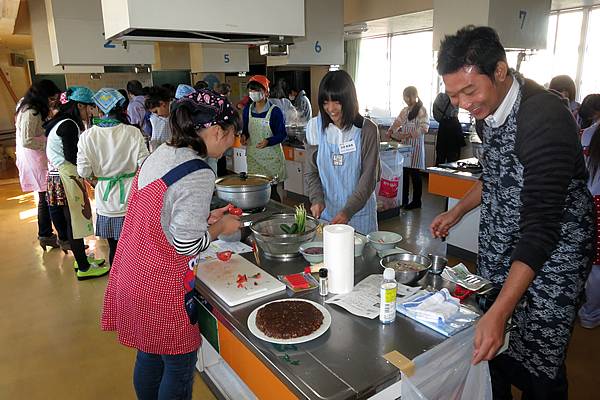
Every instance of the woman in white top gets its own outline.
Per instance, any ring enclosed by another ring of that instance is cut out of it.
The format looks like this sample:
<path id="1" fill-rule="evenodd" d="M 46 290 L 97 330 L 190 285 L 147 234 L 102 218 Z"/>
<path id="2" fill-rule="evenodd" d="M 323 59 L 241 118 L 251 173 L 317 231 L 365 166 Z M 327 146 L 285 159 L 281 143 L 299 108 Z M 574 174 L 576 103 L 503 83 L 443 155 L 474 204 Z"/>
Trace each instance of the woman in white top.
<path id="1" fill-rule="evenodd" d="M 50 111 L 54 106 L 61 91 L 51 80 L 42 80 L 33 84 L 27 91 L 24 97 L 19 103 L 15 112 L 16 143 L 15 152 L 21 187 L 24 192 L 38 191 L 38 238 L 40 246 L 45 250 L 47 246 L 55 248 L 60 245 L 67 246 L 68 242 L 66 223 L 61 213 L 49 207 L 46 198 L 47 185 L 46 176 L 47 171 L 46 140 L 44 133 L 43 123 L 50 116 Z M 57 236 L 53 233 L 51 219 L 53 220 L 59 236 L 57 241 Z"/>
<path id="2" fill-rule="evenodd" d="M 77 171 L 80 176 L 86 178 L 93 177 L 97 178 L 98 182 L 95 189 L 97 217 L 95 235 L 107 239 L 110 250 L 109 261 L 112 266 L 127 207 L 127 201 L 135 175 L 138 169 L 149 154 L 141 131 L 136 127 L 129 124 L 123 105 L 125 98 L 115 89 L 103 88 L 93 96 L 93 101 L 98 107 L 102 118 L 94 120 L 94 126 L 82 133 L 78 143 L 77 162 Z"/>
<path id="3" fill-rule="evenodd" d="M 421 207 L 422 183 L 419 170 L 425 168 L 425 159 L 424 134 L 429 130 L 429 119 L 426 111 L 415 87 L 409 86 L 404 89 L 403 94 L 403 98 L 407 106 L 402 110 L 397 118 L 389 129 L 386 135 L 387 139 L 394 138 L 415 148 L 414 149 L 410 167 L 404 168 L 403 179 L 403 203 L 406 209 L 413 209 Z M 408 204 L 409 196 L 409 176 L 412 180 L 413 188 L 413 196 L 412 201 Z M 401 128 L 401 133 L 395 136 L 392 135 Z"/>

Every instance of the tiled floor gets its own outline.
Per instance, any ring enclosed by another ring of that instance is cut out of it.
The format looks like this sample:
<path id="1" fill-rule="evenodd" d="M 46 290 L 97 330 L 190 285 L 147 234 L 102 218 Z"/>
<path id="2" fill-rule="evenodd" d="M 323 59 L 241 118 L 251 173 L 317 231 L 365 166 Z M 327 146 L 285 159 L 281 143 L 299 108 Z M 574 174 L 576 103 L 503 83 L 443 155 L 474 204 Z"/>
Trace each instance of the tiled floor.
<path id="1" fill-rule="evenodd" d="M 14 169 L 0 173 L 0 239 L 2 256 L 0 260 L 0 290 L 2 302 L 0 309 L 0 399 L 36 400 L 41 399 L 133 399 L 132 374 L 136 351 L 120 345 L 114 332 L 100 332 L 100 318 L 107 277 L 86 281 L 77 281 L 73 268 L 73 254 L 64 255 L 59 249 L 43 252 L 38 245 L 36 238 L 35 205 L 32 194 L 22 194 Z M 571 399 L 594 399 L 600 392 L 600 381 L 596 376 L 600 351 L 600 328 L 585 331 L 577 323 L 567 360 Z M 443 198 L 426 194 L 423 209 L 400 212 L 400 216 L 382 222 L 379 229 L 395 231 L 404 236 L 403 247 L 415 252 L 445 254 L 445 244 L 438 240 L 431 240 L 428 231 L 429 222 L 444 208 Z M 88 242 L 91 251 L 103 257 L 108 256 L 108 247 L 102 240 L 91 238 Z M 193 399 L 214 399 L 197 375 Z M 450 265 L 460 261 L 450 257 Z"/>

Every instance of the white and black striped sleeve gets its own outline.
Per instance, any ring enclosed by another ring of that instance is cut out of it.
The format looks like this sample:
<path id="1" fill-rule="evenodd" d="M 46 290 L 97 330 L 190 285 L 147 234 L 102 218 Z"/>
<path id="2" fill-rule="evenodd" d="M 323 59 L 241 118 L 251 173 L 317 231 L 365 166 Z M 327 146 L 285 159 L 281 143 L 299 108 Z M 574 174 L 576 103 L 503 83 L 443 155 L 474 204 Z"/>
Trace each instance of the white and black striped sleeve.
<path id="1" fill-rule="evenodd" d="M 178 254 L 190 256 L 198 254 L 206 250 L 209 246 L 211 242 L 211 236 L 209 232 L 205 231 L 203 236 L 197 239 L 193 240 L 189 240 L 179 239 L 175 237 L 173 239 L 173 244 L 175 249 Z"/>

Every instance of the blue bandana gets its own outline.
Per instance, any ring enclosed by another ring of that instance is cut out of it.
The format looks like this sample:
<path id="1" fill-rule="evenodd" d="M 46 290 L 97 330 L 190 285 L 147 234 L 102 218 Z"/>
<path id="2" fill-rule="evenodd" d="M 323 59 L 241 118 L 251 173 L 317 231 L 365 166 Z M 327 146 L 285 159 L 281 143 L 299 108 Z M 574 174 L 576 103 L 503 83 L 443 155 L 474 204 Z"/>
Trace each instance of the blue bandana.
<path id="1" fill-rule="evenodd" d="M 74 101 L 87 104 L 94 104 L 93 99 L 94 94 L 92 90 L 87 87 L 83 86 L 73 86 L 68 88 L 66 92 L 66 97 L 65 95 L 67 101 Z"/>
<path id="2" fill-rule="evenodd" d="M 120 92 L 115 89 L 109 88 L 101 88 L 93 97 L 94 102 L 102 112 L 104 114 L 108 114 L 115 106 L 123 104 L 125 102 L 125 98 Z"/>
<path id="3" fill-rule="evenodd" d="M 174 97 L 178 99 L 184 96 L 192 93 L 196 91 L 194 88 L 188 85 L 184 84 L 179 84 Z"/>

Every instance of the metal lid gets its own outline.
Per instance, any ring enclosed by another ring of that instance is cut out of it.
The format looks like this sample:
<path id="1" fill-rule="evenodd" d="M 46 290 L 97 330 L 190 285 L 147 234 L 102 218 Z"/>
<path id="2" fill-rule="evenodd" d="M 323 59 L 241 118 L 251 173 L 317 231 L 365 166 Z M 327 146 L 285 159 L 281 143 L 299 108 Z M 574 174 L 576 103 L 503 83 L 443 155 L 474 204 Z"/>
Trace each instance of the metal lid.
<path id="1" fill-rule="evenodd" d="M 269 184 L 273 181 L 273 177 L 267 175 L 257 174 L 248 174 L 243 172 L 238 175 L 228 175 L 220 178 L 215 181 L 216 185 L 225 187 L 248 186 L 258 186 L 262 185 Z"/>

